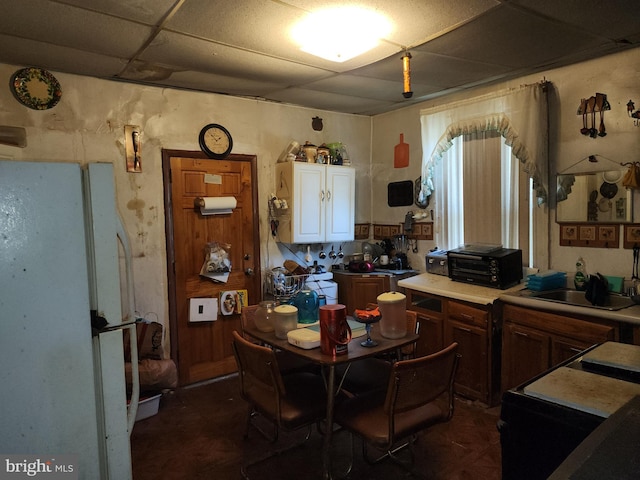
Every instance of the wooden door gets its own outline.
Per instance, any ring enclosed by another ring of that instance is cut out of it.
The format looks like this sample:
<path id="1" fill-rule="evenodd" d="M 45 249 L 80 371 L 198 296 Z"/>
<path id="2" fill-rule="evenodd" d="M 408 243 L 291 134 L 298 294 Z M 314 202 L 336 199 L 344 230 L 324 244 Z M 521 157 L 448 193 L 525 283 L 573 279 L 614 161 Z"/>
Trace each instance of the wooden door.
<path id="1" fill-rule="evenodd" d="M 550 337 L 542 332 L 509 322 L 505 322 L 503 329 L 502 362 L 502 369 L 501 390 L 505 391 L 515 387 L 541 373 L 549 368 L 550 348 Z"/>
<path id="2" fill-rule="evenodd" d="M 457 393 L 488 403 L 488 372 L 489 366 L 487 352 L 487 335 L 486 330 L 455 321 L 449 320 L 445 328 L 445 345 L 456 341 L 459 345 L 459 352 L 461 356 L 458 366 L 454 388 Z"/>
<path id="3" fill-rule="evenodd" d="M 232 155 L 223 161 L 207 159 L 201 152 L 163 151 L 163 168 L 165 176 L 165 199 L 171 338 L 172 357 L 178 363 L 179 383 L 183 385 L 216 377 L 236 370 L 231 345 L 233 330 L 240 330 L 240 314 L 221 315 L 220 292 L 246 290 L 248 304 L 256 304 L 261 298 L 260 278 L 259 237 L 257 203 L 256 156 Z M 209 242 L 230 244 L 231 272 L 226 283 L 216 283 L 199 275 L 206 258 L 205 249 Z M 215 197 L 234 196 L 238 205 L 229 214 L 203 216 L 194 204 L 196 197 Z M 218 298 L 217 321 L 190 322 L 190 302 L 191 298 Z"/>
<path id="4" fill-rule="evenodd" d="M 385 275 L 364 275 L 362 276 L 355 276 L 351 277 L 351 296 L 349 299 L 349 313 L 352 314 L 355 309 L 365 309 L 369 303 L 377 304 L 377 297 L 381 294 L 389 291 L 389 277 Z"/>

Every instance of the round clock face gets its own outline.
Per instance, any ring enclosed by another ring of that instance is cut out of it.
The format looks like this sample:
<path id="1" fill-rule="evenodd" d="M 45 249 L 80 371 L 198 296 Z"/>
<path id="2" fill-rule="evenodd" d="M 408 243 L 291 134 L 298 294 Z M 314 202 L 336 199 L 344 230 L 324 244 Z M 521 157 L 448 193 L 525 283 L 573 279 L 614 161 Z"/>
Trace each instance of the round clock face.
<path id="1" fill-rule="evenodd" d="M 230 154 L 233 146 L 232 138 L 228 130 L 222 126 L 217 124 L 209 124 L 201 130 L 199 138 L 200 147 L 209 157 L 217 159 L 224 159 Z"/>

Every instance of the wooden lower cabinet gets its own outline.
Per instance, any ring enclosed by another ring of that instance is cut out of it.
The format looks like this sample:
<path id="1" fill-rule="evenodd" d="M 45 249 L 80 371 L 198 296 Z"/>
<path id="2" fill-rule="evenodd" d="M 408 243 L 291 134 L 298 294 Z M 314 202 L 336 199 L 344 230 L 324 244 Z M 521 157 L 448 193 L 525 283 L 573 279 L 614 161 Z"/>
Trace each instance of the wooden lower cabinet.
<path id="1" fill-rule="evenodd" d="M 459 345 L 459 352 L 461 356 L 454 387 L 456 393 L 489 405 L 495 405 L 499 400 L 499 330 L 495 328 L 491 305 L 477 305 L 407 289 L 407 308 L 417 312 L 420 325 L 420 337 L 417 351 L 420 356 L 433 353 L 456 341 Z"/>
<path id="2" fill-rule="evenodd" d="M 350 274 L 348 273 L 338 273 L 334 272 L 333 280 L 338 284 L 338 303 L 345 305 L 348 315 L 353 315 L 355 309 L 364 309 L 368 303 L 377 303 L 377 297 L 381 294 L 389 291 L 390 287 L 389 275 Z"/>
<path id="3" fill-rule="evenodd" d="M 595 322 L 585 318 L 569 317 L 549 312 L 540 311 L 512 305 L 504 305 L 503 312 L 502 367 L 501 390 L 505 391 L 513 388 L 597 343 L 608 341 L 619 341 L 619 333 L 617 325 L 601 321 Z"/>
<path id="4" fill-rule="evenodd" d="M 407 309 L 416 312 L 419 325 L 419 339 L 416 345 L 416 354 L 421 356 L 431 354 L 441 350 L 444 346 L 444 309 L 446 305 L 446 300 L 441 297 L 411 290 L 406 290 L 406 297 Z"/>
<path id="5" fill-rule="evenodd" d="M 444 333 L 445 346 L 455 341 L 459 344 L 459 352 L 462 356 L 459 362 L 455 385 L 455 392 L 489 405 L 497 404 L 499 389 L 499 360 L 493 352 L 500 349 L 498 329 L 494 328 L 494 318 L 492 305 L 477 305 L 455 300 L 447 300 L 447 316 Z"/>

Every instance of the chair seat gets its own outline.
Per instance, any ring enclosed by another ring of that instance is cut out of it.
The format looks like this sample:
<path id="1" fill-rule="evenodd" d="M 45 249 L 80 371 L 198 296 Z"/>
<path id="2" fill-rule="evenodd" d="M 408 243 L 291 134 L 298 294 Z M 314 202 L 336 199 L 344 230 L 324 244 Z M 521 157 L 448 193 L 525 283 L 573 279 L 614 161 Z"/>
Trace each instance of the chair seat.
<path id="1" fill-rule="evenodd" d="M 388 426 L 389 418 L 384 411 L 384 402 L 387 391 L 379 391 L 351 398 L 346 400 L 336 407 L 335 418 L 336 422 L 348 430 L 359 433 L 370 445 L 384 449 L 389 443 Z M 403 413 L 395 413 L 394 435 L 396 439 L 405 438 L 418 432 L 430 426 L 446 420 L 448 414 L 437 404 L 433 402 L 413 410 Z"/>
<path id="2" fill-rule="evenodd" d="M 336 368 L 336 375 L 339 380 L 343 378 L 342 389 L 349 396 L 361 395 L 373 392 L 386 390 L 389 380 L 389 375 L 391 371 L 391 363 L 385 360 L 377 358 L 366 358 L 364 359 L 352 362 L 348 365 L 338 365 Z"/>
<path id="3" fill-rule="evenodd" d="M 284 375 L 286 375 L 297 372 L 308 372 L 320 375 L 320 369 L 319 365 L 313 363 L 301 357 L 289 352 L 282 350 L 277 350 L 276 355 L 280 371 Z"/>
<path id="4" fill-rule="evenodd" d="M 311 373 L 301 372 L 283 375 L 283 381 L 286 391 L 286 395 L 282 397 L 280 406 L 281 412 L 280 420 L 283 427 L 289 430 L 293 430 L 313 422 L 317 419 L 323 417 L 326 410 L 326 390 L 322 377 Z M 276 403 L 273 390 L 264 388 L 257 384 L 248 382 L 247 392 L 253 400 L 255 409 L 269 418 L 276 418 Z"/>

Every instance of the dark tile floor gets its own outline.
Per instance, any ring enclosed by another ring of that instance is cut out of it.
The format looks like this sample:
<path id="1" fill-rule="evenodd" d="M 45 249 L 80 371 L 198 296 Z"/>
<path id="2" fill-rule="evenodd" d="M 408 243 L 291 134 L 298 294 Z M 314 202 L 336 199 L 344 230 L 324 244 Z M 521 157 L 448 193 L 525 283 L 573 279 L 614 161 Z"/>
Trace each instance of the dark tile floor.
<path id="1" fill-rule="evenodd" d="M 243 438 L 246 415 L 246 403 L 239 397 L 237 376 L 233 375 L 207 384 L 179 389 L 162 396 L 158 415 L 137 422 L 132 435 L 132 451 L 134 480 L 161 479 L 195 479 L 234 480 L 240 479 L 240 464 L 244 456 L 253 458 L 272 447 L 253 430 L 248 440 Z M 416 466 L 424 475 L 434 480 L 497 480 L 501 479 L 499 434 L 496 428 L 500 408 L 489 409 L 458 397 L 454 417 L 449 423 L 436 426 L 421 435 L 416 445 Z M 298 480 L 302 478 L 319 478 L 321 466 L 320 449 L 323 442 L 316 430 L 302 447 L 296 448 L 250 469 L 251 479 Z M 388 462 L 372 467 L 363 461 L 359 441 L 357 447 L 351 479 L 383 480 L 404 477 L 404 472 Z M 342 431 L 334 437 L 335 468 L 339 470 L 350 450 L 350 436 Z M 278 446 L 298 440 L 304 436 L 304 431 L 281 436 Z"/>

